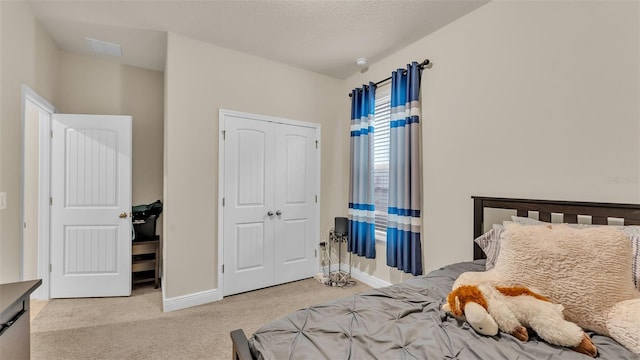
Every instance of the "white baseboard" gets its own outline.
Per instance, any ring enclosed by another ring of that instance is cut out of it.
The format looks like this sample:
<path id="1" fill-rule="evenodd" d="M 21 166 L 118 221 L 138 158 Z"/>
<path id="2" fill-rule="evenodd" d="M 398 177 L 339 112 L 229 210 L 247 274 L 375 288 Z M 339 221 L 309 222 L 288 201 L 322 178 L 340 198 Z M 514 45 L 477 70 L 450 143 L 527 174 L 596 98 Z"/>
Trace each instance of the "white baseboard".
<path id="1" fill-rule="evenodd" d="M 174 311 L 221 300 L 222 298 L 221 294 L 219 293 L 218 289 L 214 289 L 186 295 L 170 298 L 163 298 L 163 312 L 169 312 Z"/>
<path id="2" fill-rule="evenodd" d="M 163 282 L 162 290 L 163 294 L 163 312 L 169 312 L 205 304 L 222 300 L 222 296 L 218 289 L 214 289 L 191 294 L 184 295 L 166 299 L 164 291 L 164 280 Z M 360 281 L 374 288 L 378 288 L 391 285 L 391 283 L 368 274 L 358 269 L 352 267 L 351 272 L 351 277 L 356 280 Z M 350 267 L 346 264 L 340 264 L 340 269 L 343 271 L 348 271 Z M 339 268 L 338 264 L 331 265 L 331 271 L 337 271 Z M 326 266 L 319 269 L 322 272 L 326 272 L 327 268 Z"/>
<path id="3" fill-rule="evenodd" d="M 362 282 L 374 288 L 379 288 L 388 286 L 393 285 L 386 281 L 368 274 L 355 268 L 352 268 L 351 273 L 352 278 Z"/>
<path id="4" fill-rule="evenodd" d="M 358 269 L 351 267 L 351 277 L 356 280 L 360 281 L 374 288 L 379 288 L 391 285 L 391 283 L 376 277 L 368 274 Z M 340 270 L 349 272 L 349 265 L 340 263 Z M 331 271 L 338 271 L 339 267 L 336 263 L 331 266 Z M 320 268 L 320 272 L 327 273 L 327 266 Z"/>

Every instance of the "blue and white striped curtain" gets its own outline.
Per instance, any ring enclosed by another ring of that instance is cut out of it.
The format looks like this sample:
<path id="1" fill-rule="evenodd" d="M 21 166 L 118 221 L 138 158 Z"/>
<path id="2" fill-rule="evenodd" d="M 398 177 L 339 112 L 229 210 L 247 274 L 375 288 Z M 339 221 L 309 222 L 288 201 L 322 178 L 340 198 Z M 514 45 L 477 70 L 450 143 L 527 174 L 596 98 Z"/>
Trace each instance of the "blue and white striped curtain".
<path id="1" fill-rule="evenodd" d="M 421 222 L 421 180 L 420 117 L 421 111 L 419 98 L 420 88 L 421 69 L 416 61 L 407 66 L 406 73 L 402 69 L 392 72 L 390 136 L 389 185 L 387 239 L 387 265 L 414 275 L 422 275 Z"/>
<path id="2" fill-rule="evenodd" d="M 371 83 L 352 91 L 352 95 L 350 152 L 351 156 L 349 196 L 348 224 L 349 228 L 348 241 L 349 252 L 368 258 L 375 258 L 374 188 L 374 121 L 376 84 Z"/>

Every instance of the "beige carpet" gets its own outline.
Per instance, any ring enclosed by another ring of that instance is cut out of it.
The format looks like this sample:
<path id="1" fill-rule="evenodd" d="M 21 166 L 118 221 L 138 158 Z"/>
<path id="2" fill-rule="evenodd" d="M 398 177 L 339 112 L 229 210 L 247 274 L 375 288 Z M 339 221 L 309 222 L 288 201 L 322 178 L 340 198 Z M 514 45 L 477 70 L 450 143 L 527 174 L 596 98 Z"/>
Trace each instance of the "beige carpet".
<path id="1" fill-rule="evenodd" d="M 347 296 L 370 289 L 367 285 L 359 283 L 351 288 L 334 288 L 325 286 L 313 278 L 228 297 L 218 302 L 163 314 L 161 292 L 151 287 L 136 289 L 130 298 L 55 299 L 49 302 L 31 322 L 31 359 L 231 359 L 231 343 L 228 332 L 242 327 L 249 336 L 263 324 L 310 305 Z"/>

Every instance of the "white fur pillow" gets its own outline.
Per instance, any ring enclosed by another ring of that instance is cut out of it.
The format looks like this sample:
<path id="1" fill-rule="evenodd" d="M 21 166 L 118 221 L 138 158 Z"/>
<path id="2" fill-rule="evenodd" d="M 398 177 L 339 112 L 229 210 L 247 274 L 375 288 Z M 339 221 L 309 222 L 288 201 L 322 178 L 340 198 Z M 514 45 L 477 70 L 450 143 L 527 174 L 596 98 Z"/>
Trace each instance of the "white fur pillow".
<path id="1" fill-rule="evenodd" d="M 565 307 L 564 317 L 584 328 L 606 335 L 610 334 L 607 323 L 609 313 L 615 305 L 623 301 L 640 298 L 640 293 L 634 287 L 631 277 L 631 244 L 625 234 L 618 229 L 607 227 L 599 227 L 578 229 L 556 224 L 551 228 L 544 226 L 525 226 L 517 224 L 508 224 L 500 245 L 500 252 L 493 269 L 480 273 L 463 273 L 456 281 L 454 288 L 462 285 L 486 282 L 502 285 L 524 285 L 539 292 Z M 631 327 L 625 326 L 625 330 L 640 334 L 640 322 Z"/>
<path id="2" fill-rule="evenodd" d="M 637 354 L 640 354 L 640 299 L 634 299 L 621 302 L 615 305 L 611 310 L 608 315 L 607 323 L 610 336 L 617 340 L 621 344 Z"/>

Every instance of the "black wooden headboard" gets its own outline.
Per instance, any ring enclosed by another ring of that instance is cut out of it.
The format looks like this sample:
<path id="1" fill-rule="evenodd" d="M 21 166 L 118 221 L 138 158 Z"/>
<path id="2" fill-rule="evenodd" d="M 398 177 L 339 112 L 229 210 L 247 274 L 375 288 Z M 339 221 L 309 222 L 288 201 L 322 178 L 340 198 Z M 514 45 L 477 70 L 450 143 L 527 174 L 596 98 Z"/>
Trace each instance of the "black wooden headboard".
<path id="1" fill-rule="evenodd" d="M 501 209 L 509 209 L 516 210 L 518 216 L 528 217 L 528 211 L 534 211 L 538 212 L 540 221 L 551 222 L 551 214 L 562 214 L 564 223 L 577 223 L 579 215 L 591 216 L 591 224 L 605 225 L 608 224 L 608 218 L 613 218 L 624 219 L 624 225 L 640 225 L 640 205 L 634 204 L 606 203 L 565 201 L 519 199 L 472 196 L 474 203 L 474 239 L 483 234 L 484 228 L 484 211 L 486 208 Z M 481 259 L 486 257 L 479 246 L 474 243 L 474 259 Z"/>

